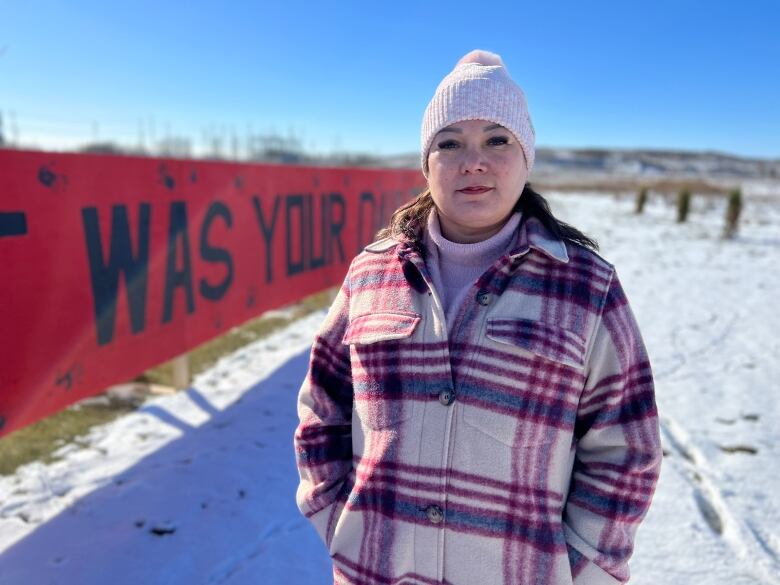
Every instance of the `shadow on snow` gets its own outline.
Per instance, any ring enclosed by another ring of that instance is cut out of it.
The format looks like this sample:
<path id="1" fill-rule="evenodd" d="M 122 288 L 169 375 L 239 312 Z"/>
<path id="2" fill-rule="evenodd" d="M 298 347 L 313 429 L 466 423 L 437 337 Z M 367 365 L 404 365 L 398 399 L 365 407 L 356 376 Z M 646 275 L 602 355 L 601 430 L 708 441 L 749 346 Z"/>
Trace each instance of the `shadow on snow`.
<path id="1" fill-rule="evenodd" d="M 123 584 L 222 584 L 274 583 L 315 585 L 332 582 L 330 559 L 314 530 L 298 512 L 294 499 L 298 480 L 291 437 L 297 424 L 296 405 L 297 390 L 307 368 L 308 350 L 293 357 L 224 410 L 217 410 L 197 388 L 188 389 L 189 398 L 211 418 L 201 425 L 193 427 L 159 405 L 147 405 L 141 409 L 184 433 L 115 477 L 108 484 L 83 497 L 0 555 L 0 584 L 32 583 Z"/>

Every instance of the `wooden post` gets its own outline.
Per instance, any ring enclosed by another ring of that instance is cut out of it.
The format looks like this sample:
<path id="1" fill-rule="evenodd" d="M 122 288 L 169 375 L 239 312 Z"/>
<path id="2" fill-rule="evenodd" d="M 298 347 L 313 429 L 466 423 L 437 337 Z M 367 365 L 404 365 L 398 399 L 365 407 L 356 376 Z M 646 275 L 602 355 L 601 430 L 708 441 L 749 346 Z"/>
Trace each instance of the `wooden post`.
<path id="1" fill-rule="evenodd" d="M 681 224 L 685 222 L 689 213 L 691 201 L 691 192 L 685 188 L 678 193 L 677 206 L 677 222 Z"/>
<path id="2" fill-rule="evenodd" d="M 639 190 L 636 201 L 635 210 L 635 214 L 642 214 L 647 201 L 648 195 L 648 190 L 645 186 Z"/>
<path id="3" fill-rule="evenodd" d="M 172 360 L 173 376 L 173 385 L 176 390 L 182 390 L 188 388 L 190 384 L 190 367 L 188 354 L 185 353 L 177 357 Z"/>

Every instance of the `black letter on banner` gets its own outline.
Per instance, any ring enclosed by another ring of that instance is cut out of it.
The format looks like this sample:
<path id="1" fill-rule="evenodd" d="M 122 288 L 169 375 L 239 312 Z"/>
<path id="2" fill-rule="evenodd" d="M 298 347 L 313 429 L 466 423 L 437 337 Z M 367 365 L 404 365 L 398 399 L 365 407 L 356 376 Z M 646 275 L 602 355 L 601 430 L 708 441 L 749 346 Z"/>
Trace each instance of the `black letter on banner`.
<path id="1" fill-rule="evenodd" d="M 326 256 L 327 252 L 326 247 L 327 225 L 327 200 L 325 195 L 320 195 L 320 256 L 315 256 L 314 247 L 315 234 L 314 219 L 313 196 L 310 194 L 306 196 L 308 200 L 307 227 L 306 231 L 310 234 L 308 241 L 308 249 L 309 267 L 313 269 L 321 267 L 326 264 Z"/>
<path id="2" fill-rule="evenodd" d="M 228 228 L 232 228 L 232 217 L 229 209 L 223 202 L 215 201 L 209 207 L 200 232 L 200 254 L 202 259 L 207 262 L 222 263 L 226 265 L 227 273 L 224 279 L 221 283 L 214 285 L 209 284 L 205 278 L 201 278 L 199 282 L 200 293 L 206 300 L 216 301 L 222 298 L 229 288 L 233 278 L 233 260 L 227 249 L 211 246 L 208 242 L 208 232 L 213 220 L 218 217 L 222 217 Z"/>
<path id="3" fill-rule="evenodd" d="M 387 204 L 387 193 L 383 191 L 379 196 L 379 201 L 377 217 L 377 223 L 379 226 L 384 225 L 385 219 L 385 215 Z"/>
<path id="4" fill-rule="evenodd" d="M 303 195 L 289 195 L 285 197 L 286 217 L 286 247 L 287 275 L 290 276 L 304 271 L 306 267 L 305 248 L 304 203 Z M 300 219 L 299 226 L 299 237 L 301 256 L 299 262 L 292 262 L 292 209 L 298 206 Z"/>
<path id="5" fill-rule="evenodd" d="M 266 224 L 259 197 L 255 196 L 252 199 L 256 214 L 265 243 L 266 261 L 266 282 L 271 283 L 273 279 L 272 272 L 272 265 L 273 261 L 272 250 L 272 246 L 273 236 L 279 208 L 280 200 L 280 195 L 275 195 L 270 227 Z"/>
<path id="6" fill-rule="evenodd" d="M 381 198 L 380 213 L 377 230 L 389 224 L 389 221 L 393 213 L 400 205 L 401 192 L 397 190 L 390 192 L 382 192 Z"/>
<path id="7" fill-rule="evenodd" d="M 374 195 L 370 192 L 363 192 L 360 196 L 358 215 L 357 244 L 357 252 L 359 252 L 368 244 L 372 241 L 373 237 L 375 223 L 374 218 L 376 214 L 376 204 Z M 369 232 L 368 237 L 364 240 L 364 203 L 370 203 L 371 209 L 369 223 Z"/>
<path id="8" fill-rule="evenodd" d="M 176 288 L 183 286 L 186 297 L 187 307 L 187 312 L 191 314 L 195 310 L 193 289 L 189 239 L 187 225 L 186 202 L 171 202 L 166 270 L 163 317 L 161 322 L 165 323 L 171 321 L 173 314 L 173 301 Z M 181 242 L 183 266 L 181 270 L 176 270 L 179 242 Z"/>
<path id="9" fill-rule="evenodd" d="M 330 220 L 330 232 L 328 256 L 330 262 L 333 257 L 332 251 L 333 243 L 336 242 L 338 246 L 339 256 L 341 264 L 345 261 L 345 256 L 343 244 L 341 240 L 341 234 L 345 221 L 345 203 L 342 194 L 336 192 L 330 194 L 328 208 Z M 335 220 L 333 211 L 336 206 L 340 207 L 339 221 Z"/>
<path id="10" fill-rule="evenodd" d="M 400 207 L 403 202 L 403 194 L 401 190 L 394 191 L 395 199 L 390 215 L 388 219 L 388 225 L 393 212 Z"/>
<path id="11" fill-rule="evenodd" d="M 150 221 L 151 206 L 143 202 L 139 207 L 138 244 L 137 256 L 133 256 L 126 205 L 116 205 L 112 207 L 112 218 L 109 259 L 107 265 L 104 260 L 102 243 L 100 235 L 97 208 L 91 207 L 82 209 L 82 217 L 87 248 L 95 312 L 98 344 L 104 345 L 112 341 L 113 335 L 120 273 L 124 272 L 126 285 L 132 332 L 137 333 L 145 329 L 145 314 L 148 268 Z"/>

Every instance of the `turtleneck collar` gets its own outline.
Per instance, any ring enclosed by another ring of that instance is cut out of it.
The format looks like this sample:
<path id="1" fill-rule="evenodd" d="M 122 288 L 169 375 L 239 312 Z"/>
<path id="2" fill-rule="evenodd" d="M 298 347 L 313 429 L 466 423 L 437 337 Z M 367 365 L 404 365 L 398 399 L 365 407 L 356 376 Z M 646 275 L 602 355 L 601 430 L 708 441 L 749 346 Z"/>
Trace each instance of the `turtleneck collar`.
<path id="1" fill-rule="evenodd" d="M 441 232 L 438 214 L 434 208 L 428 216 L 427 232 L 431 244 L 435 245 L 441 264 L 450 263 L 461 266 L 482 266 L 489 265 L 502 255 L 512 243 L 521 219 L 521 214 L 517 212 L 513 213 L 500 231 L 484 241 L 472 243 L 455 243 L 445 238 Z"/>

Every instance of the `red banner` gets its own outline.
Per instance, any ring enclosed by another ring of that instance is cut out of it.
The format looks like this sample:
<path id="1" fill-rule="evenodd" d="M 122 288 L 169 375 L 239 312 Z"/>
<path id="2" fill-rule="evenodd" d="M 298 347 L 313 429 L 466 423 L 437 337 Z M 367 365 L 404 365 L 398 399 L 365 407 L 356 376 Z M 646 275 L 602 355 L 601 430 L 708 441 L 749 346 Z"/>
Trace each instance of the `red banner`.
<path id="1" fill-rule="evenodd" d="M 0 150 L 0 436 L 23 426 L 186 351 L 263 312 L 340 283 L 350 260 L 387 220 L 394 209 L 422 189 L 424 179 L 418 171 L 303 167 Z"/>

